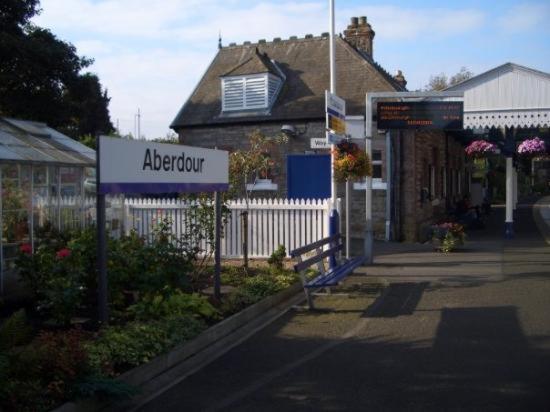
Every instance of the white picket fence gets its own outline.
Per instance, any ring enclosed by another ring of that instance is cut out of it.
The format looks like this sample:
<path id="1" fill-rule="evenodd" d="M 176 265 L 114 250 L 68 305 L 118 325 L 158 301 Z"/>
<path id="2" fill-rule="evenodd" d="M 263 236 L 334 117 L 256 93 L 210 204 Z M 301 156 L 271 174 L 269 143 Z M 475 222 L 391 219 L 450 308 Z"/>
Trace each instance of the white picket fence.
<path id="1" fill-rule="evenodd" d="M 331 200 L 251 199 L 249 203 L 248 230 L 248 248 L 250 257 L 269 257 L 279 245 L 284 245 L 288 252 L 296 248 L 328 236 L 328 219 Z M 182 200 L 166 199 L 108 198 L 107 220 L 112 237 L 135 230 L 140 236 L 150 239 L 155 228 L 166 218 L 170 221 L 172 234 L 179 238 L 185 231 L 185 226 L 188 219 L 187 212 L 190 206 L 188 202 Z M 242 256 L 242 246 L 243 240 L 241 215 L 247 208 L 245 200 L 235 200 L 227 204 L 229 212 L 227 221 L 224 226 L 221 247 L 222 256 L 228 258 L 237 258 Z M 63 198 L 59 201 L 59 226 L 63 228 L 86 226 L 95 223 L 95 198 Z M 209 249 L 204 240 L 199 247 Z"/>

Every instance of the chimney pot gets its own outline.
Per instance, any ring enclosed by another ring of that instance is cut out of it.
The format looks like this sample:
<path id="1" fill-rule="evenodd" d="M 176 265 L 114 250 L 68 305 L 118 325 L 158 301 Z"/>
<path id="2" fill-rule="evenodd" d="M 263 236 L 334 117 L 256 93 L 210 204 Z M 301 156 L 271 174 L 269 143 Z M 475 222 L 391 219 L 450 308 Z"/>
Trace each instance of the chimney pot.
<path id="1" fill-rule="evenodd" d="M 351 23 L 344 32 L 344 38 L 348 43 L 357 49 L 367 54 L 371 57 L 373 56 L 373 40 L 375 33 L 370 24 L 368 24 L 366 16 L 358 17 L 351 17 Z"/>
<path id="2" fill-rule="evenodd" d="M 393 76 L 397 83 L 398 82 L 404 89 L 406 86 L 407 82 L 401 70 L 397 70 L 396 74 Z"/>

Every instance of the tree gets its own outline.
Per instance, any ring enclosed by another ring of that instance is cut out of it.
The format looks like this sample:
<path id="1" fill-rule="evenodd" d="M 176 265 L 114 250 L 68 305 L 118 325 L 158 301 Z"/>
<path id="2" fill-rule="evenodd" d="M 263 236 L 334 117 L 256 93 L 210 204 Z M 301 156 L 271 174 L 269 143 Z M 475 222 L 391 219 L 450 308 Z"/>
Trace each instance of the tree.
<path id="1" fill-rule="evenodd" d="M 94 74 L 86 73 L 79 76 L 73 81 L 69 85 L 66 96 L 71 107 L 72 116 L 68 125 L 66 126 L 69 134 L 80 137 L 89 134 L 93 135 L 100 134 L 109 134 L 113 132 L 114 128 L 111 122 L 108 110 L 108 106 L 110 99 L 107 94 L 107 90 L 103 91 L 98 77 Z"/>
<path id="2" fill-rule="evenodd" d="M 267 175 L 267 171 L 273 166 L 273 161 L 269 155 L 274 146 L 284 143 L 288 141 L 288 137 L 283 134 L 271 139 L 267 137 L 258 130 L 256 130 L 249 135 L 249 145 L 248 149 L 243 149 L 232 152 L 229 158 L 229 169 L 230 193 L 233 195 L 245 194 L 246 211 L 242 213 L 243 225 L 243 262 L 246 270 L 248 267 L 248 243 L 247 234 L 249 207 L 249 202 L 251 191 L 254 186 L 263 173 Z M 248 182 L 253 182 L 250 186 Z"/>
<path id="3" fill-rule="evenodd" d="M 459 72 L 449 78 L 447 76 L 444 72 L 437 75 L 430 76 L 429 84 L 424 87 L 424 91 L 441 91 L 449 87 L 459 83 L 473 77 L 474 73 L 470 71 L 465 67 L 462 67 Z"/>
<path id="4" fill-rule="evenodd" d="M 39 13 L 39 0 L 1 0 L 0 5 L 0 99 L 0 114 L 25 119 L 41 121 L 74 137 L 79 137 L 87 133 L 95 135 L 103 133 L 108 134 L 114 129 L 110 121 L 107 108 L 109 101 L 106 91 L 102 91 L 98 76 L 87 73 L 81 75 L 81 71 L 93 63 L 92 59 L 78 56 L 76 49 L 72 44 L 61 40 L 48 30 L 35 26 L 30 22 L 30 18 Z"/>

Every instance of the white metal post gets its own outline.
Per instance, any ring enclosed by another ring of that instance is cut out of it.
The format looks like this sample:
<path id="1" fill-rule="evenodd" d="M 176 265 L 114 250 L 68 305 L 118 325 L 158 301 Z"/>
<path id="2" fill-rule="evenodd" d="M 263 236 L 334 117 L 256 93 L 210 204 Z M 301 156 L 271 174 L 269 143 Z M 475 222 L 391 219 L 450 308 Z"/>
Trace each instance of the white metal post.
<path id="1" fill-rule="evenodd" d="M 372 264 L 373 260 L 373 234 L 372 211 L 372 176 L 366 176 L 366 232 L 365 247 L 368 249 L 369 253 L 365 255 L 365 264 Z M 369 158 L 372 159 L 372 141 L 371 136 L 367 136 L 366 141 L 366 152 Z"/>
<path id="2" fill-rule="evenodd" d="M 507 157 L 506 160 L 506 205 L 505 228 L 505 237 L 509 238 L 513 237 L 513 201 L 514 197 L 513 192 L 513 161 L 512 157 Z"/>
<path id="3" fill-rule="evenodd" d="M 329 47 L 330 81 L 330 91 L 332 94 L 336 94 L 336 88 L 335 81 L 336 76 L 335 53 L 335 15 L 334 8 L 335 10 L 334 0 L 329 0 Z M 336 190 L 337 190 L 334 172 L 335 150 L 335 146 L 333 143 L 331 146 L 331 197 L 333 208 L 335 208 L 337 196 Z"/>
<path id="4" fill-rule="evenodd" d="M 518 197 L 518 176 L 517 169 L 515 166 L 513 169 L 513 209 L 515 210 L 517 209 Z"/>
<path id="5" fill-rule="evenodd" d="M 339 223 L 339 216 L 337 210 L 335 209 L 337 200 L 337 188 L 334 170 L 335 156 L 335 152 L 336 148 L 334 144 L 331 144 L 331 200 L 332 208 L 329 217 L 329 235 L 334 235 L 340 232 Z M 335 49 L 334 8 L 334 0 L 329 0 L 329 54 L 330 76 L 330 94 L 336 94 L 336 90 L 335 81 L 336 77 L 335 56 Z M 329 261 L 330 267 L 336 267 L 336 261 L 333 256 Z"/>

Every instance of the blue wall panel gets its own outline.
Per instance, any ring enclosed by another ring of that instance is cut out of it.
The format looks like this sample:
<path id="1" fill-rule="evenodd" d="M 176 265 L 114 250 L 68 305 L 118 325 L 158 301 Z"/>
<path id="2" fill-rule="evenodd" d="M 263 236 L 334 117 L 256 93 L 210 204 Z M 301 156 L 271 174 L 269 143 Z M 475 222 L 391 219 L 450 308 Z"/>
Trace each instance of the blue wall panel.
<path id="1" fill-rule="evenodd" d="M 287 177 L 288 199 L 325 199 L 331 197 L 330 189 L 330 155 L 301 155 L 288 155 L 287 160 Z"/>

